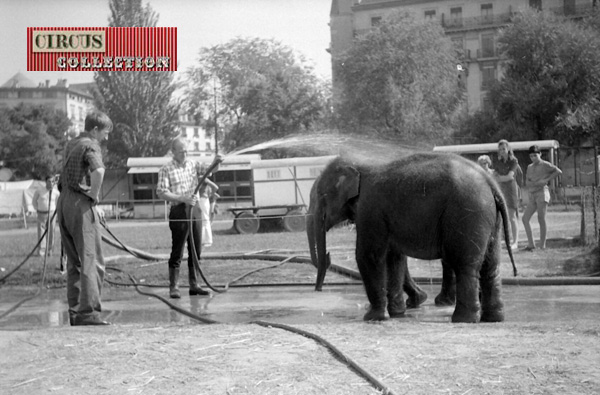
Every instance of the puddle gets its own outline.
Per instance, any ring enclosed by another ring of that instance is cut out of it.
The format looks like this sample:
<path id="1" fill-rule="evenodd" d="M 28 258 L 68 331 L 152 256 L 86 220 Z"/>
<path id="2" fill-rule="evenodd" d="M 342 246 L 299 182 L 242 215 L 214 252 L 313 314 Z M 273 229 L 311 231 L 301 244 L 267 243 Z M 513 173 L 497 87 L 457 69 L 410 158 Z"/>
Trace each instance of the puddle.
<path id="1" fill-rule="evenodd" d="M 182 298 L 171 302 L 201 317 L 225 323 L 241 323 L 257 320 L 272 321 L 284 324 L 319 324 L 353 322 L 360 322 L 368 304 L 361 284 L 340 286 L 325 286 L 323 292 L 315 292 L 312 287 L 304 286 L 234 288 L 223 294 L 214 294 L 210 297 L 187 296 L 186 292 L 182 292 Z M 506 322 L 524 322 L 522 323 L 573 321 L 582 318 L 600 320 L 600 296 L 597 286 L 503 286 Z M 115 324 L 151 323 L 156 324 L 180 323 L 201 324 L 197 321 L 174 311 L 158 299 L 139 294 L 132 288 L 104 288 L 103 293 L 103 318 Z M 65 289 L 43 291 L 38 297 L 25 303 L 14 312 L 0 321 L 0 329 L 29 329 L 69 325 Z M 422 286 L 429 296 L 427 302 L 418 309 L 408 310 L 406 316 L 397 320 L 448 323 L 455 307 L 436 307 L 433 301 L 439 290 L 439 285 L 427 285 Z M 29 294 L 20 290 L 0 288 L 0 312 L 4 311 Z M 153 288 L 152 292 L 167 298 L 168 288 Z"/>

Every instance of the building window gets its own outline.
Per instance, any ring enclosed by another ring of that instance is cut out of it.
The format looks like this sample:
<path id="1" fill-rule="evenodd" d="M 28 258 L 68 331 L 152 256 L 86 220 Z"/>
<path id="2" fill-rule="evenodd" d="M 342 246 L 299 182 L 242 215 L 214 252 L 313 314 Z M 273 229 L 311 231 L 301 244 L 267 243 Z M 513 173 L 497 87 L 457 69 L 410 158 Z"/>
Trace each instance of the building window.
<path id="1" fill-rule="evenodd" d="M 205 150 L 208 151 L 212 151 L 211 142 L 206 142 L 205 145 Z"/>
<path id="2" fill-rule="evenodd" d="M 484 58 L 488 58 L 495 57 L 494 35 L 492 34 L 481 35 L 481 57 Z"/>
<path id="3" fill-rule="evenodd" d="M 69 108 L 70 108 L 69 114 L 68 115 L 70 119 L 75 119 L 76 115 L 75 114 L 75 105 L 71 104 Z"/>
<path id="4" fill-rule="evenodd" d="M 482 23 L 486 24 L 490 24 L 493 23 L 493 4 L 482 4 L 481 7 L 481 15 Z"/>
<path id="5" fill-rule="evenodd" d="M 199 131 L 197 127 L 193 128 L 193 137 L 197 137 L 195 138 L 199 137 Z"/>
<path id="6" fill-rule="evenodd" d="M 378 17 L 371 17 L 371 25 L 372 27 L 376 27 L 376 26 L 380 25 L 381 21 L 382 21 L 382 17 L 380 16 L 376 16 Z"/>
<path id="7" fill-rule="evenodd" d="M 194 151 L 199 151 L 199 144 L 198 142 L 194 142 Z"/>
<path id="8" fill-rule="evenodd" d="M 424 13 L 425 20 L 427 21 L 431 20 L 435 20 L 436 12 L 435 10 L 426 10 Z"/>
<path id="9" fill-rule="evenodd" d="M 33 93 L 30 91 L 20 91 L 18 94 L 19 98 L 33 98 Z"/>
<path id="10" fill-rule="evenodd" d="M 461 58 L 465 56 L 464 40 L 463 37 L 452 37 L 451 40 L 454 48 L 459 57 Z"/>
<path id="11" fill-rule="evenodd" d="M 462 7 L 454 7 L 450 8 L 450 25 L 453 26 L 462 26 Z"/>
<path id="12" fill-rule="evenodd" d="M 542 9 L 542 0 L 529 0 L 529 6 L 534 9 L 541 11 Z"/>
<path id="13" fill-rule="evenodd" d="M 490 66 L 488 67 L 484 67 L 482 70 L 482 80 L 481 89 L 482 91 L 487 90 L 489 90 L 493 84 L 496 80 L 496 67 L 494 66 Z"/>

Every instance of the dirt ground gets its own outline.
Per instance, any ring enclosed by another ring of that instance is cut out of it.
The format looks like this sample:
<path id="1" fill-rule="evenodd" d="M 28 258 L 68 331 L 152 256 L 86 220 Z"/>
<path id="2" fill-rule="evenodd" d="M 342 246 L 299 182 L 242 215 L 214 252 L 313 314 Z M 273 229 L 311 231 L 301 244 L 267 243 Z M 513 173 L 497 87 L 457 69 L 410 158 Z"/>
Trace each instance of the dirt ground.
<path id="1" fill-rule="evenodd" d="M 219 325 L 174 323 L 167 324 L 148 323 L 102 327 L 59 327 L 18 331 L 0 330 L 0 394 L 184 394 L 383 394 L 331 353 L 326 347 L 312 339 L 277 328 L 267 328 L 253 324 Z M 380 323 L 351 322 L 332 325 L 296 325 L 300 329 L 321 336 L 378 379 L 394 394 L 598 394 L 600 389 L 600 323 L 583 317 L 574 322 L 536 323 L 460 324 L 390 320 Z M 587 253 L 573 258 L 573 248 L 554 244 L 550 249 L 533 253 L 517 252 L 516 258 L 521 276 L 583 275 L 598 272 L 598 262 Z M 439 265 L 422 264 L 410 266 L 414 276 L 440 275 Z M 510 265 L 504 259 L 502 269 L 504 276 L 510 277 Z"/>
<path id="2" fill-rule="evenodd" d="M 3 331 L 0 338 L 0 393 L 7 394 L 58 393 L 63 394 L 162 394 L 171 393 L 204 394 L 373 394 L 382 393 L 333 356 L 325 347 L 311 339 L 279 329 L 252 325 L 174 325 L 165 326 L 147 325 L 129 325 L 98 328 L 57 328 L 19 332 Z M 323 337 L 376 377 L 395 394 L 596 394 L 600 388 L 600 325 L 596 322 L 582 321 L 566 324 L 485 324 L 409 323 L 390 320 L 382 323 L 370 324 L 359 322 L 342 325 L 298 325 L 299 328 Z"/>

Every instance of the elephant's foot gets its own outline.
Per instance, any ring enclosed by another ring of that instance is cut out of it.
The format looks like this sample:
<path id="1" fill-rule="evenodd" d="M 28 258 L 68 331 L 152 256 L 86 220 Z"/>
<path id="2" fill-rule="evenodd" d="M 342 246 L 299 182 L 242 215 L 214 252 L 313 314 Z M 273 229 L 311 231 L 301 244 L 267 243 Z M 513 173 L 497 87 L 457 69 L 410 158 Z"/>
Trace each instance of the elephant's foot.
<path id="1" fill-rule="evenodd" d="M 420 291 L 415 294 L 410 296 L 406 301 L 406 306 L 408 309 L 417 308 L 428 299 L 428 294 L 422 291 Z"/>
<path id="2" fill-rule="evenodd" d="M 474 308 L 468 308 L 464 306 L 457 305 L 452 316 L 452 323 L 477 323 L 479 320 L 479 313 L 478 309 Z"/>
<path id="3" fill-rule="evenodd" d="M 504 312 L 501 308 L 501 310 L 491 311 L 486 311 L 482 313 L 481 318 L 481 322 L 503 322 L 504 320 Z"/>
<path id="4" fill-rule="evenodd" d="M 370 308 L 368 312 L 363 316 L 363 320 L 366 321 L 381 321 L 386 320 L 385 311 L 384 309 L 376 309 Z"/>
<path id="5" fill-rule="evenodd" d="M 435 299 L 435 305 L 438 306 L 449 306 L 454 305 L 455 301 L 455 295 L 449 294 L 443 292 L 439 292 L 441 293 L 437 295 Z"/>
<path id="6" fill-rule="evenodd" d="M 402 306 L 395 306 L 389 305 L 388 307 L 388 311 L 390 318 L 397 318 L 402 317 L 405 315 L 406 309 L 403 303 Z"/>
<path id="7" fill-rule="evenodd" d="M 403 294 L 401 292 L 397 294 L 392 298 L 388 298 L 387 310 L 389 314 L 390 318 L 396 318 L 404 316 L 406 309 L 406 305 L 403 298 Z"/>

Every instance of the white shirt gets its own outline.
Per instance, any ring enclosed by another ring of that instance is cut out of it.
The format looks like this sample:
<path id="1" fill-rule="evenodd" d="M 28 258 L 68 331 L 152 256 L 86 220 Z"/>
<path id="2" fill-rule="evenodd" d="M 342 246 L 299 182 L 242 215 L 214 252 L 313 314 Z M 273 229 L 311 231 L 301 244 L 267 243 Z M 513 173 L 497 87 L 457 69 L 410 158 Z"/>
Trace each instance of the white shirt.
<path id="1" fill-rule="evenodd" d="M 36 190 L 32 199 L 32 204 L 36 211 L 45 212 L 56 211 L 56 206 L 57 200 L 60 194 L 57 188 L 54 187 L 52 190 L 52 195 L 50 203 L 49 200 L 49 196 L 50 192 L 47 188 L 41 189 Z"/>

